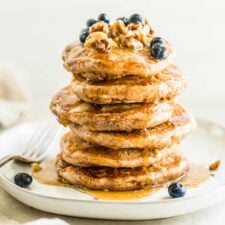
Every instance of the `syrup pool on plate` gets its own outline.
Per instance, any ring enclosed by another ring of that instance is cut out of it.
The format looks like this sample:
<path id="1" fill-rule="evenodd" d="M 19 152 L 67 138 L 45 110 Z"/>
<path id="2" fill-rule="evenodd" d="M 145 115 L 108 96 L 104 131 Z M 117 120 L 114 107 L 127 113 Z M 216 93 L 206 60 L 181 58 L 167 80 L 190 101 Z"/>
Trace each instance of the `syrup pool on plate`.
<path id="1" fill-rule="evenodd" d="M 88 194 L 92 196 L 96 199 L 107 200 L 131 200 L 140 199 L 152 195 L 164 187 L 155 187 L 153 188 L 143 189 L 131 191 L 109 191 L 93 190 L 77 188 L 76 189 L 84 193 Z M 36 171 L 37 172 L 33 171 L 33 177 L 39 182 L 48 185 L 63 186 L 71 188 L 75 187 L 64 183 L 58 177 L 56 169 L 54 160 L 48 160 L 41 164 L 40 170 Z M 209 173 L 208 169 L 207 169 L 202 166 L 192 163 L 190 163 L 190 167 L 188 172 L 186 176 L 180 179 L 179 182 L 183 184 L 186 188 L 193 188 L 208 180 L 209 178 Z"/>

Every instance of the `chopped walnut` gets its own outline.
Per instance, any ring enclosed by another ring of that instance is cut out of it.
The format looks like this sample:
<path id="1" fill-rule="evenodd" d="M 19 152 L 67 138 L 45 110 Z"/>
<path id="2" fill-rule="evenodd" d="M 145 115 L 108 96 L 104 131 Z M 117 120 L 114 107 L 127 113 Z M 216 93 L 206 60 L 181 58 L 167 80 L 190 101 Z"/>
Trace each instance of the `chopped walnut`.
<path id="1" fill-rule="evenodd" d="M 140 33 L 146 36 L 150 37 L 151 35 L 150 30 L 151 32 L 151 29 L 149 25 L 144 25 L 143 28 Z"/>
<path id="2" fill-rule="evenodd" d="M 134 38 L 130 37 L 132 38 L 125 38 L 124 45 L 122 46 L 127 47 L 133 49 L 138 49 L 136 50 L 141 49 L 143 48 L 143 44 L 139 41 Z"/>
<path id="3" fill-rule="evenodd" d="M 106 51 L 110 49 L 112 45 L 111 41 L 107 36 L 105 33 L 101 32 L 94 32 L 89 35 L 84 45 L 85 48 L 92 48 L 101 51 Z"/>
<path id="4" fill-rule="evenodd" d="M 121 35 L 120 38 L 120 44 L 122 47 L 126 47 L 132 49 L 141 49 L 143 48 L 143 44 L 138 40 L 139 38 L 137 34 L 131 31 L 129 32 L 125 35 Z"/>
<path id="5" fill-rule="evenodd" d="M 120 20 L 116 20 L 115 23 L 114 21 L 110 28 L 110 33 L 112 37 L 116 37 L 122 34 L 126 34 L 127 33 L 127 29 L 124 23 Z"/>
<path id="6" fill-rule="evenodd" d="M 221 163 L 221 161 L 219 160 L 214 161 L 211 165 L 210 163 L 209 169 L 212 170 L 210 171 L 217 170 Z"/>
<path id="7" fill-rule="evenodd" d="M 149 25 L 145 24 L 147 25 L 144 25 L 142 31 L 141 29 L 140 36 L 141 42 L 146 46 L 150 46 L 150 44 L 152 37 L 153 37 L 151 33 L 151 29 Z"/>
<path id="8" fill-rule="evenodd" d="M 131 23 L 127 25 L 128 32 L 130 29 L 132 31 L 136 31 L 141 32 L 141 31 L 143 27 L 144 26 L 140 23 Z"/>
<path id="9" fill-rule="evenodd" d="M 150 43 L 152 39 L 151 37 L 147 37 L 146 35 L 141 34 L 140 37 L 142 43 L 146 46 L 150 46 Z"/>
<path id="10" fill-rule="evenodd" d="M 122 20 L 116 20 L 110 25 L 102 21 L 100 21 L 92 25 L 89 29 L 89 35 L 86 40 L 84 44 L 85 48 L 94 49 L 100 51 L 107 51 L 113 47 L 119 47 L 139 50 L 145 46 L 149 46 L 154 33 L 146 19 L 143 24 L 141 23 L 130 23 L 126 26 Z"/>
<path id="11" fill-rule="evenodd" d="M 155 32 L 154 31 L 150 25 L 148 20 L 146 19 L 145 19 L 144 23 L 145 27 L 146 25 L 150 28 L 149 35 L 152 36 L 153 36 Z"/>
<path id="12" fill-rule="evenodd" d="M 133 49 L 142 49 L 144 45 L 145 46 L 149 46 L 150 44 L 151 39 L 150 34 L 150 26 L 146 24 L 147 25 L 143 25 L 139 23 L 136 24 L 132 23 L 127 26 L 127 32 L 119 37 L 119 41 L 121 46 Z"/>
<path id="13" fill-rule="evenodd" d="M 102 21 L 100 21 L 92 25 L 89 29 L 89 33 L 100 32 L 102 32 L 108 35 L 109 33 L 109 25 L 106 23 Z"/>

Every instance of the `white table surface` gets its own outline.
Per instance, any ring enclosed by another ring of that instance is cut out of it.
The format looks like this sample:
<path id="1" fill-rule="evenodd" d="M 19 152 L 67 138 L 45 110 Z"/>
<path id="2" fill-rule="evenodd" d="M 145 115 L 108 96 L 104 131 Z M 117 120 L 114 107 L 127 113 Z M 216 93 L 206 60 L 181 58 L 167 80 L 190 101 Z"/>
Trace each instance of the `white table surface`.
<path id="1" fill-rule="evenodd" d="M 142 225 L 183 225 L 210 225 L 214 224 L 219 225 L 225 225 L 225 202 L 222 202 L 219 204 L 206 209 L 189 214 L 172 218 L 150 221 L 134 221 L 130 222 L 126 221 L 118 221 L 96 220 L 77 218 L 67 217 L 55 215 L 48 213 L 42 212 L 27 206 L 19 202 L 4 191 L 0 187 L 0 224 L 5 225 L 12 224 L 18 224 L 45 217 L 51 218 L 54 217 L 62 218 L 70 224 L 73 225 L 110 225 L 114 224 L 121 225 L 131 225 L 135 224 Z M 212 104 L 211 105 L 197 104 L 196 105 L 192 104 L 192 110 L 197 117 L 205 118 L 218 123 L 225 126 L 225 106 L 218 103 Z M 24 117 L 23 122 L 28 121 L 35 120 L 39 120 L 52 118 L 52 116 L 48 109 L 48 100 L 40 100 L 32 103 L 30 110 L 26 117 Z"/>

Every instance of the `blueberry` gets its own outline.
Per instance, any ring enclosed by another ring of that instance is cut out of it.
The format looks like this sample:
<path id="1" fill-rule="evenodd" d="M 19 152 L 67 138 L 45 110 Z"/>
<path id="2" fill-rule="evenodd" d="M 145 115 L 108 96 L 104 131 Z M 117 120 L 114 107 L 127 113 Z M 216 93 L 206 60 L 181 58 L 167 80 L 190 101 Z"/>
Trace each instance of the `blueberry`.
<path id="1" fill-rule="evenodd" d="M 108 24 L 110 23 L 110 20 L 107 14 L 102 13 L 102 15 L 101 13 L 98 17 L 98 21 L 103 21 Z"/>
<path id="2" fill-rule="evenodd" d="M 139 23 L 137 22 L 143 23 L 143 17 L 141 15 L 137 14 L 134 14 L 130 16 L 129 21 L 131 23 Z"/>
<path id="3" fill-rule="evenodd" d="M 118 20 L 120 20 L 126 25 L 130 24 L 129 23 L 129 21 L 127 17 L 120 17 L 118 18 L 116 19 Z"/>
<path id="4" fill-rule="evenodd" d="M 165 39 L 164 39 L 160 37 L 156 37 L 152 39 L 150 45 L 150 49 L 154 44 L 158 43 L 164 45 L 165 45 L 166 42 Z"/>
<path id="5" fill-rule="evenodd" d="M 186 192 L 186 188 L 180 183 L 172 183 L 168 188 L 168 192 L 171 197 L 173 198 L 177 198 L 182 197 L 184 196 Z"/>
<path id="6" fill-rule="evenodd" d="M 81 43 L 84 43 L 85 42 L 87 37 L 88 37 L 89 33 L 89 28 L 86 28 L 82 30 L 79 37 Z"/>
<path id="7" fill-rule="evenodd" d="M 26 188 L 31 184 L 33 180 L 32 178 L 29 174 L 25 173 L 19 173 L 14 176 L 14 180 L 15 184 L 21 187 Z"/>
<path id="8" fill-rule="evenodd" d="M 94 19 L 88 19 L 86 23 L 87 27 L 89 27 L 96 23 L 98 21 Z"/>
<path id="9" fill-rule="evenodd" d="M 154 58 L 159 59 L 161 60 L 166 58 L 168 54 L 167 51 L 166 47 L 163 45 L 159 43 L 154 44 L 151 48 L 151 56 Z"/>

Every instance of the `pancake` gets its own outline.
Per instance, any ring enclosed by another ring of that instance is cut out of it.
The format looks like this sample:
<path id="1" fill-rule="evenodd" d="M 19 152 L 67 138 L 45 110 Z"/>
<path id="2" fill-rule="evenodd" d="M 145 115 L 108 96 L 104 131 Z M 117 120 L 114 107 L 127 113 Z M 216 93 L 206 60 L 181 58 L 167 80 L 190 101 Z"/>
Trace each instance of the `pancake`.
<path id="1" fill-rule="evenodd" d="M 182 139 L 192 131 L 195 126 L 195 121 L 192 115 L 186 112 L 184 108 L 177 104 L 174 108 L 174 114 L 172 118 L 168 121 L 155 127 L 142 130 L 135 130 L 131 132 L 100 132 L 90 131 L 79 125 L 75 124 L 70 124 L 70 127 L 76 136 L 82 139 L 91 143 L 113 149 L 132 148 L 162 148 L 170 146 L 175 143 L 179 143 Z"/>
<path id="2" fill-rule="evenodd" d="M 153 127 L 162 123 L 168 120 L 172 115 L 174 104 L 170 102 L 166 101 L 154 104 L 126 104 L 104 105 L 99 105 L 91 104 L 80 101 L 70 88 L 70 85 L 60 91 L 53 99 L 50 106 L 51 110 L 57 117 L 60 123 L 64 125 L 68 125 L 70 123 L 76 123 L 84 127 L 89 130 L 94 131 L 130 131 L 136 129 L 144 129 L 149 127 Z"/>
<path id="3" fill-rule="evenodd" d="M 132 168 L 144 166 L 149 166 L 157 163 L 164 158 L 166 158 L 170 155 L 176 153 L 180 150 L 180 147 L 176 144 L 169 148 L 159 149 L 123 149 L 113 150 L 99 146 L 94 145 L 80 139 L 75 136 L 72 132 L 68 132 L 62 137 L 61 142 L 61 156 L 63 160 L 69 164 L 77 166 L 102 166 L 116 168 L 123 167 Z"/>
<path id="4" fill-rule="evenodd" d="M 194 117 L 175 101 L 175 97 L 183 92 L 187 85 L 187 80 L 179 68 L 173 64 L 175 54 L 172 45 L 164 39 L 156 36 L 148 21 L 139 15 L 131 15 L 128 23 L 122 19 L 108 22 L 104 15 L 100 15 L 99 20 L 92 24 L 92 20 L 87 20 L 87 27 L 81 31 L 79 38 L 80 42 L 76 41 L 68 45 L 62 53 L 63 64 L 66 70 L 72 74 L 72 80 L 69 85 L 57 93 L 51 103 L 50 107 L 60 123 L 69 127 L 70 131 L 63 136 L 60 144 L 61 150 L 56 159 L 56 167 L 58 176 L 64 183 L 79 187 L 97 190 L 122 191 L 136 190 L 142 188 L 161 187 L 178 180 L 185 175 L 189 168 L 187 160 L 181 152 L 179 144 L 194 128 L 196 124 Z"/>
<path id="5" fill-rule="evenodd" d="M 58 174 L 64 181 L 72 185 L 76 185 L 91 189 L 118 191 L 134 190 L 138 189 L 151 187 L 156 186 L 161 186 L 171 181 L 176 180 L 185 175 L 188 169 L 188 164 L 185 158 L 179 153 L 177 154 L 172 154 L 168 157 L 162 160 L 158 163 L 148 167 L 126 168 L 118 168 L 118 169 L 107 167 L 79 167 L 70 165 L 66 163 L 61 159 L 61 155 L 59 155 L 56 162 L 56 166 Z"/>
<path id="6" fill-rule="evenodd" d="M 187 82 L 181 71 L 174 65 L 171 65 L 155 76 L 151 77 L 126 76 L 122 78 L 114 80 L 107 81 L 103 80 L 97 81 L 89 81 L 85 79 L 80 76 L 75 76 L 75 77 L 71 85 L 72 88 L 79 98 L 87 102 L 99 104 L 129 103 L 142 103 L 140 102 L 150 103 L 157 102 L 161 99 L 171 98 L 175 96 L 180 94 L 186 88 Z"/>
<path id="7" fill-rule="evenodd" d="M 134 75 L 142 77 L 146 77 L 151 76 L 158 73 L 167 67 L 171 63 L 174 58 L 174 55 L 172 47 L 168 42 L 166 45 L 168 55 L 166 59 L 162 60 L 156 59 L 151 56 L 149 47 L 139 50 L 133 50 L 126 48 L 113 48 L 106 52 L 93 51 L 92 49 L 83 48 L 83 45 L 78 42 L 74 42 L 67 46 L 64 51 L 62 57 L 64 62 L 64 66 L 70 73 L 81 75 L 86 78 L 90 80 L 97 80 L 102 79 L 106 80 L 117 79 L 127 75 Z"/>

